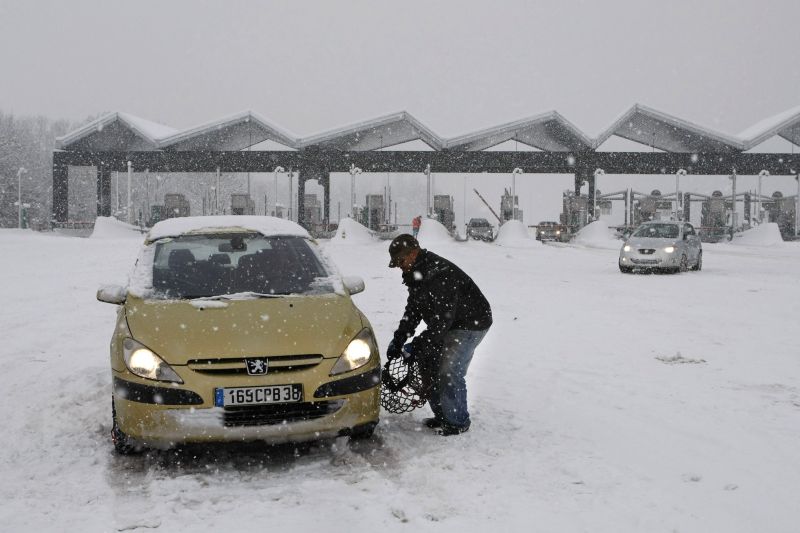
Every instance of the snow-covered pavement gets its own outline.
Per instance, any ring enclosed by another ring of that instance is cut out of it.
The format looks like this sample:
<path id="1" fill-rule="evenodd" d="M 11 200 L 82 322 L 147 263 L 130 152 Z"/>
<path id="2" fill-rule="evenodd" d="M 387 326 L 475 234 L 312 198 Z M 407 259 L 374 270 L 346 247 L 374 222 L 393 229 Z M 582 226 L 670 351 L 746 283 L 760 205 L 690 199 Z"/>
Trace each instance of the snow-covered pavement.
<path id="1" fill-rule="evenodd" d="M 704 245 L 704 271 L 677 275 L 622 275 L 617 268 L 617 246 L 546 245 L 521 239 L 458 243 L 420 234 L 422 245 L 454 261 L 475 279 L 494 307 L 495 324 L 476 353 L 468 378 L 473 427 L 464 435 L 444 439 L 419 426 L 428 408 L 404 415 L 384 414 L 374 440 L 349 445 L 345 438 L 306 447 L 206 446 L 127 457 L 115 457 L 110 441 L 110 379 L 108 348 L 115 308 L 94 300 L 99 283 L 124 281 L 138 250 L 141 237 L 73 238 L 1 229 L 3 298 L 0 314 L 3 405 L 0 439 L 0 531 L 310 531 L 434 530 L 439 531 L 689 531 L 706 532 L 797 531 L 800 515 L 796 503 L 800 488 L 800 339 L 800 242 L 768 246 L 722 244 Z M 362 275 L 368 289 L 354 298 L 376 329 L 383 349 L 401 315 L 405 298 L 399 272 L 388 268 L 387 242 L 350 239 L 322 243 L 343 274 Z"/>

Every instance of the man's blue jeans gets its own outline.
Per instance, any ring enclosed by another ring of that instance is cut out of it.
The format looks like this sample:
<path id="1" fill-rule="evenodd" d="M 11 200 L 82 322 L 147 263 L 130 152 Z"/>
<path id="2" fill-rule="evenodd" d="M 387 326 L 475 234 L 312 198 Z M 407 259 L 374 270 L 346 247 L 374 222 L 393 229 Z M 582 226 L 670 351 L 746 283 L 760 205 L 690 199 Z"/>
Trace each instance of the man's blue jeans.
<path id="1" fill-rule="evenodd" d="M 476 331 L 466 330 L 451 330 L 445 335 L 439 367 L 434 377 L 429 399 L 429 404 L 436 418 L 453 427 L 464 428 L 470 426 L 470 420 L 467 403 L 467 391 L 465 377 L 475 349 L 487 333 L 489 329 Z"/>

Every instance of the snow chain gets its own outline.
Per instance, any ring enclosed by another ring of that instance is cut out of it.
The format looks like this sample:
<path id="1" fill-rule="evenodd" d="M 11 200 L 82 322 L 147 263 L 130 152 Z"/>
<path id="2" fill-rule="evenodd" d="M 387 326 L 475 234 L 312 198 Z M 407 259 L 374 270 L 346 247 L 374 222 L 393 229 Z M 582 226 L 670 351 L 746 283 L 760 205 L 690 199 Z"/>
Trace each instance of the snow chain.
<path id="1" fill-rule="evenodd" d="M 402 356 L 386 362 L 382 374 L 382 382 L 380 402 L 385 410 L 392 413 L 405 413 L 424 406 L 426 402 L 426 397 L 418 363 L 414 361 L 407 363 Z"/>

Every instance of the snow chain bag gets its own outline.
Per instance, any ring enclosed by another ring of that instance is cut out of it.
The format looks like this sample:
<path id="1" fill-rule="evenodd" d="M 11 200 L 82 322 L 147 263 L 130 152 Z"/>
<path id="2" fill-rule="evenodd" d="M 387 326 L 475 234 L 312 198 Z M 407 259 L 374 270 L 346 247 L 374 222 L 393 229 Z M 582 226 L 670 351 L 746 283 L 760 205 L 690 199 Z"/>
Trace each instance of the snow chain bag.
<path id="1" fill-rule="evenodd" d="M 382 374 L 382 383 L 380 401 L 383 408 L 387 411 L 393 413 L 405 413 L 424 406 L 427 400 L 427 396 L 419 366 L 416 360 L 407 362 L 402 356 L 386 362 Z"/>

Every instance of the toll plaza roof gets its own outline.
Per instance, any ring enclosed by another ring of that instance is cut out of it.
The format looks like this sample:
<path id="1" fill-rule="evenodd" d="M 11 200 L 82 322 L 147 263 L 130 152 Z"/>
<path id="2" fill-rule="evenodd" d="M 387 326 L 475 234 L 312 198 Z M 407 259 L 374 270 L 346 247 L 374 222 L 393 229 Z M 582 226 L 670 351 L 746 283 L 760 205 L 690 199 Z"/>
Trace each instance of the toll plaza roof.
<path id="1" fill-rule="evenodd" d="M 300 138 L 249 110 L 184 130 L 179 130 L 121 112 L 110 113 L 57 139 L 57 149 L 69 151 L 103 152 L 109 151 L 240 151 L 268 140 L 292 149 L 301 150 L 316 148 L 343 151 L 376 151 L 419 139 L 437 151 L 482 151 L 510 140 L 514 140 L 546 152 L 576 152 L 597 150 L 609 137 L 618 136 L 665 152 L 680 153 L 733 153 L 745 151 L 776 135 L 800 146 L 800 106 L 761 121 L 735 136 L 713 130 L 637 103 L 624 113 L 596 138 L 588 136 L 556 111 L 541 114 L 448 139 L 442 138 L 408 112 L 403 111 L 360 122 L 326 132 Z"/>
<path id="2" fill-rule="evenodd" d="M 280 127 L 270 122 L 251 111 L 244 111 L 228 117 L 200 125 L 174 134 L 161 140 L 159 144 L 161 149 L 182 151 L 195 150 L 242 150 L 265 141 L 270 140 L 291 148 L 295 148 L 298 142 L 297 138 Z"/>
<path id="3" fill-rule="evenodd" d="M 800 145 L 800 105 L 763 120 L 755 124 L 738 134 L 738 137 L 742 139 L 745 145 L 745 149 L 748 150 L 777 135 L 796 145 Z"/>
<path id="4" fill-rule="evenodd" d="M 614 135 L 667 152 L 687 153 L 704 152 L 730 152 L 743 150 L 743 141 L 737 137 L 726 135 L 640 104 L 636 104 L 620 116 L 611 126 L 598 136 L 595 142 L 595 148 L 599 147 L 609 138 Z"/>
<path id="5" fill-rule="evenodd" d="M 458 151 L 478 151 L 487 149 L 510 140 L 514 140 L 544 151 L 576 151 L 591 150 L 593 146 L 593 140 L 585 135 L 576 127 L 555 111 L 542 114 L 454 138 L 446 141 L 445 148 Z"/>
<path id="6" fill-rule="evenodd" d="M 421 140 L 435 150 L 441 150 L 443 146 L 443 140 L 415 118 L 408 112 L 402 111 L 374 119 L 347 126 L 303 139 L 299 143 L 299 148 L 305 148 L 313 146 L 338 149 L 344 151 L 366 151 L 380 149 L 416 140 Z"/>

